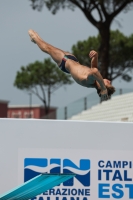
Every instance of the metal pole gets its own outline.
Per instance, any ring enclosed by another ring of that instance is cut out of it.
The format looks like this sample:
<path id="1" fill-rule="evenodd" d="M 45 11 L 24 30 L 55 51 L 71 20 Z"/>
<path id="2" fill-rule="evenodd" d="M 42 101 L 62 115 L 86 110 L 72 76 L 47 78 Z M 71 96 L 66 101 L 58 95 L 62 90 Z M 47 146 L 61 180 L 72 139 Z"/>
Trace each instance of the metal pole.
<path id="1" fill-rule="evenodd" d="M 84 110 L 87 110 L 87 97 L 85 97 L 84 100 Z"/>
<path id="2" fill-rule="evenodd" d="M 67 107 L 64 108 L 64 114 L 66 120 L 67 118 Z"/>
<path id="3" fill-rule="evenodd" d="M 31 118 L 31 114 L 32 104 L 32 93 L 29 93 L 29 118 Z"/>
<path id="4" fill-rule="evenodd" d="M 122 93 L 122 89 L 120 89 L 120 96 Z"/>

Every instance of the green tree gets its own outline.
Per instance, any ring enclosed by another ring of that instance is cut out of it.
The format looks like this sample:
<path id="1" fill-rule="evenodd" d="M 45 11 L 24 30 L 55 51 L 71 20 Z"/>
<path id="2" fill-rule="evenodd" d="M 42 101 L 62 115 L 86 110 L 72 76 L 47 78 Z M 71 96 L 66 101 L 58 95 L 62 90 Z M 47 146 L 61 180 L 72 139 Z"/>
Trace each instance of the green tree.
<path id="1" fill-rule="evenodd" d="M 17 72 L 16 77 L 14 83 L 14 87 L 15 85 L 18 89 L 25 90 L 34 94 L 42 101 L 45 108 L 45 113 L 48 114 L 50 106 L 51 94 L 52 93 L 56 90 L 63 85 L 70 84 L 74 83 L 73 82 L 71 79 L 71 76 L 64 73 L 55 65 L 57 64 L 52 63 L 50 58 L 46 59 L 42 62 L 37 61 L 26 66 L 27 67 L 22 66 L 20 71 Z"/>
<path id="2" fill-rule="evenodd" d="M 111 31 L 110 44 L 110 52 L 109 50 L 110 60 L 108 70 L 108 78 L 112 81 L 117 78 L 121 76 L 125 81 L 130 81 L 132 77 L 131 78 L 131 73 L 130 73 L 133 68 L 133 34 L 128 37 L 123 35 L 120 31 L 116 30 L 117 31 Z M 97 37 L 90 37 L 86 40 L 77 42 L 77 44 L 72 46 L 72 50 L 73 54 L 77 57 L 79 61 L 85 65 L 90 65 L 89 60 L 89 55 L 88 57 L 89 51 L 91 51 L 93 49 L 97 50 L 98 48 L 100 38 L 99 34 Z M 99 59 L 99 63 L 101 62 Z"/>
<path id="3" fill-rule="evenodd" d="M 100 38 L 99 54 L 101 62 L 100 69 L 101 73 L 104 78 L 109 78 L 108 70 L 110 59 L 109 60 L 110 42 L 110 30 L 111 24 L 114 19 L 122 10 L 127 11 L 132 8 L 132 6 L 133 0 L 30 0 L 32 3 L 32 8 L 35 9 L 41 10 L 44 4 L 54 15 L 61 8 L 69 8 L 73 10 L 77 7 L 81 10 L 89 22 L 97 28 L 99 32 Z"/>

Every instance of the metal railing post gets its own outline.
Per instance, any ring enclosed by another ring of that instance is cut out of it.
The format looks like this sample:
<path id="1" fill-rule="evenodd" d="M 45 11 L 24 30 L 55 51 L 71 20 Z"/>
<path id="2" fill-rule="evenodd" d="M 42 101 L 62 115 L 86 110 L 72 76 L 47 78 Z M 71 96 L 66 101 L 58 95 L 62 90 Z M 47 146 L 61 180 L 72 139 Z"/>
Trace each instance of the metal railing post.
<path id="1" fill-rule="evenodd" d="M 87 110 L 87 97 L 85 97 L 84 100 L 84 110 Z"/>
<path id="2" fill-rule="evenodd" d="M 65 107 L 64 110 L 64 118 L 67 119 L 67 107 Z"/>

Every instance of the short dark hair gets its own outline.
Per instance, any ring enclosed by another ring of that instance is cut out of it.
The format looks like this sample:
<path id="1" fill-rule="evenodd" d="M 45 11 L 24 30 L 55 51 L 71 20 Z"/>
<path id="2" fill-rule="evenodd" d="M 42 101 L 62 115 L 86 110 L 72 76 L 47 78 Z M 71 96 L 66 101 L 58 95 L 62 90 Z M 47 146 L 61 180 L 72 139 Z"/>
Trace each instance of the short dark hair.
<path id="1" fill-rule="evenodd" d="M 110 86 L 106 86 L 108 93 L 109 99 L 111 96 L 115 91 L 115 86 L 114 88 L 111 84 Z"/>

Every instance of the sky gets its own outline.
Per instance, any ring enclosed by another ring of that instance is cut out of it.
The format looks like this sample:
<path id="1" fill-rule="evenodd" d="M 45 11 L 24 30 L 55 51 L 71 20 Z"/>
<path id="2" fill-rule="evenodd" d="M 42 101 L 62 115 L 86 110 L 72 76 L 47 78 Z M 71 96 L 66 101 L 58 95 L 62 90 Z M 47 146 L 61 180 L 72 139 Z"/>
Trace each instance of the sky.
<path id="1" fill-rule="evenodd" d="M 1 51 L 0 56 L 1 60 L 0 69 L 0 100 L 4 100 L 9 101 L 9 105 L 29 105 L 29 94 L 23 91 L 18 89 L 13 85 L 16 76 L 16 72 L 20 70 L 21 66 L 25 66 L 29 64 L 29 63 L 33 63 L 37 60 L 42 61 L 50 56 L 40 51 L 38 47 L 30 41 L 28 34 L 28 30 L 32 29 L 39 33 L 40 36 L 47 42 L 57 47 L 66 51 L 71 51 L 71 47 L 79 41 L 85 40 L 91 36 L 96 36 L 98 33 L 97 29 L 87 20 L 83 14 L 78 8 L 73 12 L 67 9 L 65 10 L 59 10 L 56 15 L 52 15 L 50 11 L 46 7 L 40 12 L 32 10 L 29 0 L 0 0 L 0 47 Z M 66 106 L 70 103 L 81 98 L 86 96 L 94 91 L 94 89 L 85 88 L 75 83 L 68 86 L 62 87 L 52 94 L 51 99 L 51 106 L 60 107 Z M 112 24 L 111 29 L 114 30 L 119 29 L 123 33 L 128 36 L 133 33 L 133 28 L 132 24 L 133 16 L 133 11 L 129 11 L 127 14 L 123 12 L 118 15 L 116 19 Z M 119 79 L 115 81 L 114 80 L 113 85 L 117 88 L 133 88 L 133 82 L 127 83 Z M 42 105 L 42 103 L 36 96 L 32 95 L 32 104 Z M 122 27 L 119 27 L 117 21 L 121 23 Z"/>

